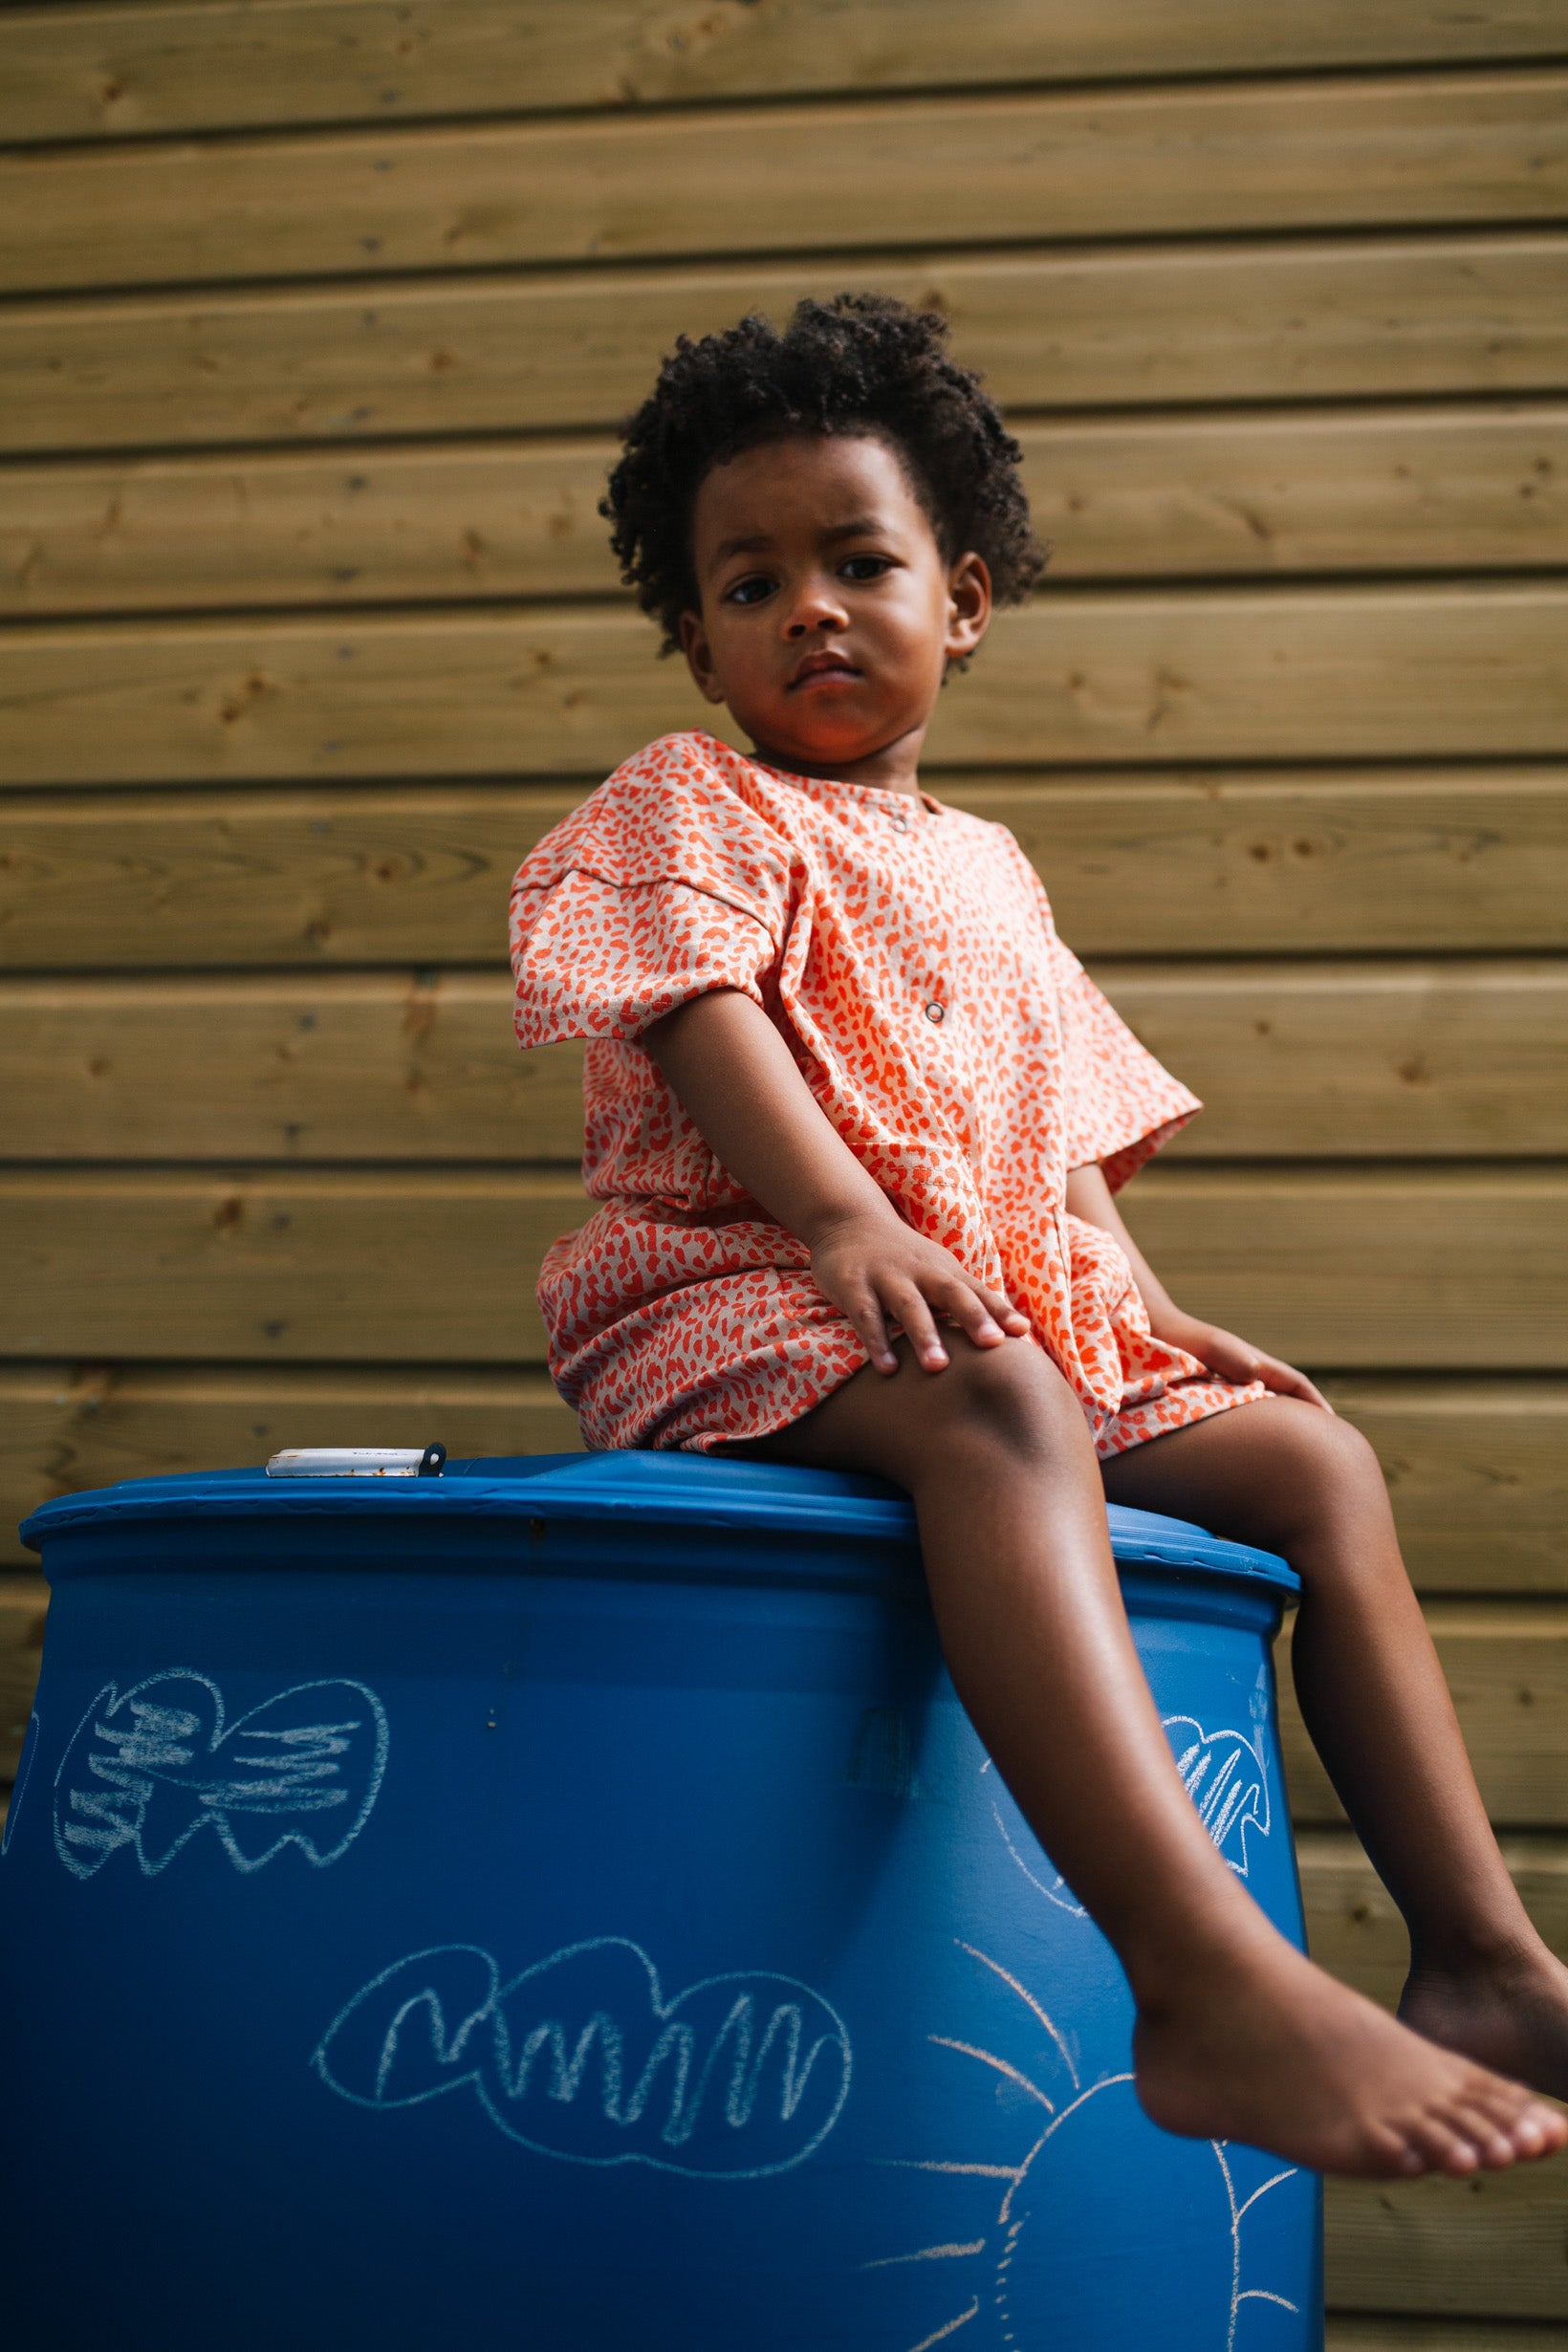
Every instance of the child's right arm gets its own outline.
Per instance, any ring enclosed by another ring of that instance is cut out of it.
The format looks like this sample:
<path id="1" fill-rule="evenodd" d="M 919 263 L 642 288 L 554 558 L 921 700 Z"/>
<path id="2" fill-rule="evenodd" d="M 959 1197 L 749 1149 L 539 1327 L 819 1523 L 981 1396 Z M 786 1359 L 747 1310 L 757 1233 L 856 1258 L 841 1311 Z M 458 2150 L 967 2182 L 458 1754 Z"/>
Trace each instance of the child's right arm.
<path id="1" fill-rule="evenodd" d="M 993 1346 L 1028 1333 L 1028 1321 L 1003 1296 L 973 1279 L 946 1249 L 913 1231 L 824 1117 L 773 1023 L 756 1003 L 737 991 L 719 988 L 691 1000 L 651 1026 L 640 1038 L 721 1164 L 752 1197 L 810 1250 L 812 1274 L 822 1293 L 849 1318 L 880 1372 L 897 1370 L 888 1325 L 902 1326 L 922 1367 L 936 1372 L 948 1362 L 935 1317 L 948 1316 L 977 1346 Z"/>

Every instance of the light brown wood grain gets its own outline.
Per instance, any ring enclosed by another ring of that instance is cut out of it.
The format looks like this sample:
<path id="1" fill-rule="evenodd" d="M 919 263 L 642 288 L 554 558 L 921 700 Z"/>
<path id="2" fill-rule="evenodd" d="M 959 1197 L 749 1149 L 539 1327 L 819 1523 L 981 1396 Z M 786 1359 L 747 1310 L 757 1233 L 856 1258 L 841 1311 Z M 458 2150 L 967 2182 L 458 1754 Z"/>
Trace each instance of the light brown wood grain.
<path id="1" fill-rule="evenodd" d="M 619 577 L 598 505 L 617 446 L 606 440 L 523 442 L 359 449 L 350 454 L 289 451 L 19 466 L 9 471 L 0 514 L 0 613 L 22 616 L 617 594 Z M 1053 543 L 1053 580 L 1542 569 L 1568 563 L 1568 410 L 1559 403 L 1480 407 L 1122 418 L 1021 424 L 1023 472 L 1037 529 Z"/>
<path id="2" fill-rule="evenodd" d="M 1515 1164 L 1449 1171 L 1374 1165 L 1326 1168 L 1219 1168 L 1168 1164 L 1149 1168 L 1123 1195 L 1130 1229 L 1174 1296 L 1199 1316 L 1239 1332 L 1285 1359 L 1331 1370 L 1560 1370 L 1568 1365 L 1568 1252 L 1563 1246 L 1568 1173 Z"/>
<path id="3" fill-rule="evenodd" d="M 1140 1038 L 1203 1098 L 1207 1109 L 1170 1146 L 1183 1159 L 1380 1156 L 1393 1159 L 1568 1154 L 1568 964 L 1512 959 L 1506 962 L 1263 963 L 1099 965 L 1095 975 Z"/>
<path id="4" fill-rule="evenodd" d="M 991 242 L 1002 222 L 1012 237 L 1060 241 L 1162 234 L 1553 220 L 1568 196 L 1568 74 L 1539 66 L 1518 72 L 1167 87 L 1133 92 L 998 94 L 751 110 L 502 123 L 0 154 L 0 292 L 236 282 L 757 252 L 781 244 L 817 251 Z"/>
<path id="5" fill-rule="evenodd" d="M 501 1161 L 579 1160 L 582 1146 L 581 1051 L 572 1044 L 521 1054 L 512 1030 L 511 974 L 497 973 L 20 983 L 0 990 L 0 1099 L 6 1100 L 6 1152 L 16 1159 Z"/>
<path id="6" fill-rule="evenodd" d="M 0 1171 L 0 1356 L 396 1362 L 538 1362 L 542 1341 L 532 1289 L 542 1248 L 584 1214 L 577 1186 L 555 1176 L 512 1171 L 278 1170 L 274 1172 L 18 1169 Z M 1325 1368 L 1563 1370 L 1568 1363 L 1568 1172 L 1506 1166 L 1439 1170 L 1154 1167 L 1128 1193 L 1128 1221 L 1183 1303 L 1288 1357 Z"/>
<path id="7" fill-rule="evenodd" d="M 1361 1429 L 1378 1453 L 1389 1489 L 1402 1545 L 1417 1587 L 1426 1593 L 1568 1593 L 1568 1383 L 1517 1377 L 1482 1380 L 1451 1375 L 1441 1380 L 1333 1378 L 1324 1383 L 1338 1410 Z"/>
<path id="8" fill-rule="evenodd" d="M 1568 373 L 1568 236 L 1544 231 L 1386 238 L 1211 242 L 1082 251 L 909 256 L 866 254 L 854 261 L 569 272 L 282 290 L 12 302 L 0 311 L 0 448 L 13 453 L 377 439 L 404 434 L 610 428 L 644 395 L 675 336 L 721 330 L 753 308 L 782 320 L 798 298 L 869 286 L 942 311 L 952 320 L 955 353 L 1013 410 L 1133 409 L 1183 403 L 1560 393 Z"/>
<path id="9" fill-rule="evenodd" d="M 655 661 L 653 633 L 642 616 L 615 608 L 227 621 L 84 623 L 0 635 L 0 723 L 12 784 L 97 784 L 610 770 L 631 746 L 664 732 L 696 726 L 736 739 L 733 720 L 702 702 L 683 664 Z M 1175 764 L 1216 760 L 1549 756 L 1568 752 L 1568 585 L 1544 582 L 1484 586 L 1140 593 L 1055 592 L 996 620 L 973 673 L 944 697 L 928 738 L 932 763 L 1013 766 L 1032 761 Z"/>
<path id="10" fill-rule="evenodd" d="M 1331 2181 L 1326 2190 L 1326 2292 L 1329 2304 L 1352 2311 L 1423 2313 L 1446 2319 L 1568 2319 L 1568 2268 L 1562 2250 L 1562 2210 L 1568 2188 L 1568 2162 L 1561 2158 L 1458 2179 L 1429 2178 L 1407 2183 Z M 1499 2333 L 1498 2341 L 1513 2352 L 1514 2337 Z"/>
<path id="11" fill-rule="evenodd" d="M 1312 9 L 1259 11 L 1243 0 L 1187 0 L 1178 19 L 1158 0 L 1122 0 L 1112 10 L 1089 0 L 970 0 L 960 15 L 941 0 L 773 0 L 764 8 L 740 0 L 532 0 L 526 9 L 510 0 L 249 0 L 247 4 L 120 2 L 117 5 L 8 9 L 0 18 L 0 141 L 142 136 L 196 129 L 573 107 L 621 106 L 730 97 L 1206 73 L 1503 59 L 1560 52 L 1564 40 L 1557 0 L 1481 0 L 1460 11 L 1433 0 L 1316 0 Z"/>
<path id="12" fill-rule="evenodd" d="M 544 1340 L 533 1292 L 539 1260 L 550 1240 L 582 1221 L 586 1207 L 575 1181 L 508 1171 L 400 1174 L 378 1169 L 229 1178 L 216 1172 L 0 1173 L 0 1356 L 214 1358 L 281 1361 L 539 1363 Z"/>
<path id="13" fill-rule="evenodd" d="M 1381 2315 L 1330 2313 L 1327 2323 L 1326 2352 L 1562 2352 L 1563 2331 L 1551 2323 L 1535 2324 L 1512 2320 L 1450 2320 Z"/>
<path id="14" fill-rule="evenodd" d="M 403 1366 L 0 1362 L 0 1560 L 20 1565 L 33 1559 L 14 1535 L 19 1520 L 51 1497 L 127 1479 L 261 1465 L 276 1450 L 301 1445 L 389 1445 L 445 1443 L 453 1458 L 579 1450 L 577 1424 L 542 1371 L 483 1366 Z"/>
<path id="15" fill-rule="evenodd" d="M 1562 2352 L 1563 2331 L 1554 2324 L 1502 2319 L 1435 2319 L 1389 2315 L 1329 2313 L 1325 2352 Z"/>
<path id="16" fill-rule="evenodd" d="M 1390 2010 L 1396 2006 L 1409 1964 L 1409 1943 L 1403 1918 L 1349 1829 L 1298 1829 L 1296 1843 L 1311 1955 L 1320 1966 Z M 1557 1829 L 1529 1835 L 1505 1833 L 1499 1841 L 1511 1873 L 1535 1927 L 1554 1952 L 1568 1960 L 1568 1842 Z"/>
<path id="17" fill-rule="evenodd" d="M 1568 775 L 1561 768 L 1480 766 L 1418 770 L 1194 770 L 1179 773 L 927 773 L 941 797 L 1012 828 L 1046 879 L 1064 936 L 1092 955 L 1545 949 L 1568 947 Z M 507 888 L 521 858 L 581 796 L 587 782 L 567 786 L 466 784 L 0 795 L 0 966 L 11 970 L 275 965 L 494 964 L 504 956 Z"/>
<path id="18" fill-rule="evenodd" d="M 1425 1611 L 1451 1692 L 1490 1818 L 1500 1828 L 1547 1828 L 1568 1823 L 1568 1610 L 1559 1600 L 1464 1601 L 1436 1599 L 1425 1602 Z M 1303 1822 L 1339 1821 L 1344 1816 L 1304 1731 L 1284 1663 L 1290 1636 L 1280 1637 L 1281 1730 L 1294 1817 Z"/>
<path id="19" fill-rule="evenodd" d="M 25 1573 L 0 1574 L 0 1794 L 14 1775 L 27 1731 L 41 1653 L 48 1589 L 40 1576 Z"/>
<path id="20" fill-rule="evenodd" d="M 580 1053 L 571 1046 L 522 1056 L 512 1035 L 511 974 L 483 972 L 14 981 L 0 985 L 0 1078 L 9 1155 L 29 1160 L 577 1160 L 581 1150 Z M 1483 1154 L 1568 1155 L 1568 964 L 1521 959 L 1501 963 L 1097 965 L 1096 977 L 1143 1041 L 1208 1101 L 1207 1111 L 1169 1146 L 1179 1159 L 1449 1158 Z"/>

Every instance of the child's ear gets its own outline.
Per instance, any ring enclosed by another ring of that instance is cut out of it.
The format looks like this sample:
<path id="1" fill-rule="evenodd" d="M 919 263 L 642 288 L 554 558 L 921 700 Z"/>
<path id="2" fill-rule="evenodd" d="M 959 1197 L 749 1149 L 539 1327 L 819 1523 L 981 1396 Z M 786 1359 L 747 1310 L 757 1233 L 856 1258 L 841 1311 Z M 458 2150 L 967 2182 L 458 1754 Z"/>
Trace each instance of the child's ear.
<path id="1" fill-rule="evenodd" d="M 948 585 L 949 607 L 948 625 L 945 650 L 948 662 L 962 662 L 976 649 L 988 629 L 993 606 L 992 589 L 989 570 L 982 556 L 971 551 L 961 556 L 950 571 Z"/>
<path id="2" fill-rule="evenodd" d="M 680 616 L 680 637 L 683 651 L 694 682 L 709 703 L 722 704 L 726 697 L 714 670 L 705 628 L 699 612 L 686 611 Z"/>

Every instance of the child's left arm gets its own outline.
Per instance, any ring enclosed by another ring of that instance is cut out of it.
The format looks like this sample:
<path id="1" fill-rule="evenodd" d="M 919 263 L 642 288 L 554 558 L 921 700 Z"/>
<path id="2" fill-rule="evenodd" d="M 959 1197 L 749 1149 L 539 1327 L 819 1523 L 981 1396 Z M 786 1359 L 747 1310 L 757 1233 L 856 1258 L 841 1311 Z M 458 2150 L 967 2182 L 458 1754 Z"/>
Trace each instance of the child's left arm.
<path id="1" fill-rule="evenodd" d="M 1065 1200 L 1069 1212 L 1113 1235 L 1126 1254 L 1156 1338 L 1188 1352 L 1223 1380 L 1245 1383 L 1259 1380 L 1272 1391 L 1301 1398 L 1331 1412 L 1335 1409 L 1303 1373 L 1270 1356 L 1231 1333 L 1190 1317 L 1176 1306 L 1138 1249 L 1118 1211 L 1106 1178 L 1097 1163 L 1069 1171 Z"/>

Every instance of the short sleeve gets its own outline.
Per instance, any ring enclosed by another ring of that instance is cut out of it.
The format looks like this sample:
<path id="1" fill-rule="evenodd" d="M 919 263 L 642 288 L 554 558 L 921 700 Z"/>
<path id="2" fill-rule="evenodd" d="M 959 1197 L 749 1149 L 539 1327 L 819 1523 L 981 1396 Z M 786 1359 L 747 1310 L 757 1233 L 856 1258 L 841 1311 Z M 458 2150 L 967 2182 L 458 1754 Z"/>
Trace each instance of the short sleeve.
<path id="1" fill-rule="evenodd" d="M 714 989 L 735 989 L 764 1003 L 764 984 L 779 959 L 788 926 L 792 879 L 790 847 L 747 801 L 724 765 L 725 748 L 705 737 L 675 736 L 648 746 L 542 840 L 518 872 L 512 894 L 511 937 L 517 1036 L 525 1048 L 569 1038 L 631 1039 L 679 1005 Z"/>
<path id="2" fill-rule="evenodd" d="M 1068 1168 L 1100 1163 L 1113 1192 L 1125 1184 L 1148 1159 L 1202 1108 L 1202 1103 L 1142 1045 L 1053 929 L 1052 940 L 1062 1034 Z"/>

